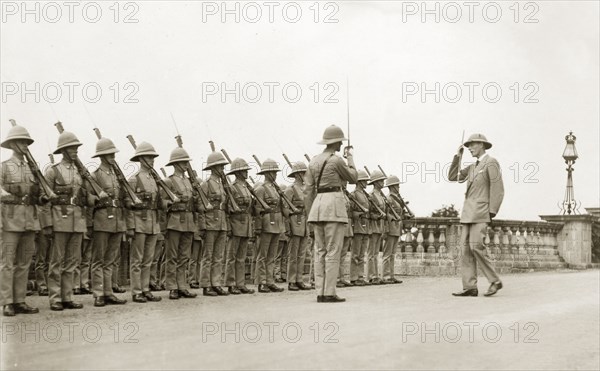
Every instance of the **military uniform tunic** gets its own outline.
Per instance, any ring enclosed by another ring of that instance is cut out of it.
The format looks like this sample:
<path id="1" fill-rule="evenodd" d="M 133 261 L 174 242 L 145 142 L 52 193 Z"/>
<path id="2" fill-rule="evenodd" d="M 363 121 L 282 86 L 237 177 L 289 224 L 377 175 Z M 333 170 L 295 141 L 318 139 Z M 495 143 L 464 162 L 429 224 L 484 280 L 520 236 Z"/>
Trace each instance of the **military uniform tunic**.
<path id="1" fill-rule="evenodd" d="M 390 210 L 387 216 L 387 237 L 385 241 L 383 252 L 383 275 L 384 279 L 394 279 L 395 258 L 397 243 L 402 230 L 402 220 L 394 220 L 393 215 Z M 390 194 L 387 198 L 389 204 L 398 215 L 398 216 L 402 217 L 403 211 L 401 204 Z"/>
<path id="2" fill-rule="evenodd" d="M 297 180 L 292 185 L 285 190 L 285 195 L 300 212 L 289 216 L 290 231 L 291 233 L 289 244 L 288 261 L 287 278 L 289 283 L 299 283 L 303 282 L 303 276 L 306 253 L 308 232 L 307 221 L 307 216 L 304 201 L 304 183 Z"/>
<path id="3" fill-rule="evenodd" d="M 371 232 L 369 244 L 367 251 L 367 266 L 368 272 L 367 277 L 372 280 L 379 277 L 378 270 L 378 260 L 380 248 L 381 246 L 382 236 L 385 231 L 385 216 L 382 216 L 377 210 L 374 205 L 371 205 L 370 212 L 370 228 Z M 385 195 L 379 190 L 374 188 L 371 194 L 371 198 L 373 201 L 384 213 L 386 208 L 384 201 Z"/>
<path id="4" fill-rule="evenodd" d="M 254 233 L 253 219 L 254 207 L 254 202 L 250 193 L 243 181 L 236 179 L 231 187 L 232 193 L 237 204 L 241 210 L 239 213 L 231 213 L 229 218 L 232 236 L 229 240 L 225 273 L 225 286 L 245 286 L 245 262 L 249 239 Z"/>
<path id="5" fill-rule="evenodd" d="M 370 225 L 369 202 L 364 190 L 356 188 L 352 193 L 353 198 L 368 212 L 364 213 L 356 204 L 352 203 L 352 224 L 354 236 L 353 235 L 350 269 L 350 278 L 351 282 L 359 279 L 363 279 L 365 274 L 365 254 L 367 253 L 368 249 L 371 231 Z"/>
<path id="6" fill-rule="evenodd" d="M 280 234 L 285 232 L 285 226 L 282 211 L 282 205 L 281 198 L 272 182 L 266 181 L 257 187 L 255 193 L 261 199 L 270 207 L 270 211 L 263 210 L 258 204 L 257 209 L 262 215 L 259 220 L 260 226 L 256 226 L 261 230 L 259 245 L 257 253 L 255 280 L 256 284 L 274 284 L 274 268 L 279 239 Z"/>
<path id="7" fill-rule="evenodd" d="M 19 160 L 15 155 L 0 164 L 0 187 L 10 194 L 2 196 L 1 205 L 2 233 L 0 259 L 0 305 L 4 305 L 25 302 L 28 270 L 35 250 L 35 232 L 40 231 L 40 224 L 37 206 L 39 202 L 40 188 L 28 164 L 23 160 Z"/>
<path id="8" fill-rule="evenodd" d="M 204 288 L 222 286 L 223 261 L 226 247 L 226 241 L 228 226 L 228 217 L 226 210 L 228 200 L 223 185 L 219 176 L 215 174 L 211 174 L 207 181 L 202 184 L 202 189 L 214 209 L 205 211 L 206 234 L 204 242 L 204 248 L 202 256 L 201 265 L 200 286 Z"/>

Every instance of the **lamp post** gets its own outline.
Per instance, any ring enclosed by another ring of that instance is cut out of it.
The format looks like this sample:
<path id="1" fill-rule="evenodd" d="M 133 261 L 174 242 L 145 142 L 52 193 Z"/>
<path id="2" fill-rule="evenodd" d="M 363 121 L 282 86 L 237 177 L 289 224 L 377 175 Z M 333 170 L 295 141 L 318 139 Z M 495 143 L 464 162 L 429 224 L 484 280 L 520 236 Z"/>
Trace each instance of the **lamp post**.
<path id="1" fill-rule="evenodd" d="M 568 174 L 565 195 L 562 206 L 562 214 L 576 214 L 577 204 L 574 197 L 573 182 L 572 177 L 573 167 L 572 167 L 578 157 L 577 151 L 575 145 L 576 138 L 571 131 L 566 137 L 565 135 L 566 145 L 562 157 L 563 157 L 568 167 L 566 169 Z"/>

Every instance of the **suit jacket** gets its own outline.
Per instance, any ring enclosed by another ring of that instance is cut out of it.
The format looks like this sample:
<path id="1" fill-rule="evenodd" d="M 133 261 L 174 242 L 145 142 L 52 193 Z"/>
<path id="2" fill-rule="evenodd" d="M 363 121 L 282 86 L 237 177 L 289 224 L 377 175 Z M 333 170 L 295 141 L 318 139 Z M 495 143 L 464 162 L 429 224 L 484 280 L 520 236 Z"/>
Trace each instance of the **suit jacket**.
<path id="1" fill-rule="evenodd" d="M 465 193 L 465 199 L 461 216 L 461 223 L 489 223 L 491 219 L 489 213 L 497 214 L 500 208 L 504 195 L 504 190 L 500 165 L 497 160 L 488 155 L 481 160 L 478 165 L 472 164 L 458 172 L 459 164 L 459 156 L 455 155 L 448 174 L 450 181 L 467 182 L 467 189 Z"/>

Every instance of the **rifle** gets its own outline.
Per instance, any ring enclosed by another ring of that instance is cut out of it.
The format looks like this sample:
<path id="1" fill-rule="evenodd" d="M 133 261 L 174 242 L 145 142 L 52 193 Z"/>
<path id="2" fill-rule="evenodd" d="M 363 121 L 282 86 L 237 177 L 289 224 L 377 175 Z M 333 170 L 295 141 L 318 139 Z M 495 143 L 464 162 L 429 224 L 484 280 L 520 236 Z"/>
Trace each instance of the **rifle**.
<path id="1" fill-rule="evenodd" d="M 165 182 L 156 171 L 154 168 L 149 165 L 146 159 L 140 158 L 140 162 L 141 162 L 148 168 L 151 175 L 154 179 L 158 186 L 166 193 L 170 200 L 174 203 L 180 202 L 179 198 L 172 192 Z M 131 144 L 134 149 L 136 149 L 137 145 L 132 135 L 128 135 L 127 138 Z"/>
<path id="2" fill-rule="evenodd" d="M 369 202 L 383 218 L 384 216 L 385 218 L 386 214 L 375 202 L 372 198 L 371 195 L 368 194 L 364 188 L 362 191 L 367 198 Z M 365 169 L 370 178 L 371 175 L 370 172 L 367 167 L 368 166 L 364 166 Z M 386 198 L 384 197 L 383 197 L 384 199 Z"/>
<path id="3" fill-rule="evenodd" d="M 287 197 L 276 182 L 274 180 L 271 184 L 273 185 L 277 192 L 290 210 L 291 210 L 293 214 L 297 214 L 300 212 Z M 253 159 L 254 158 L 258 165 L 262 167 L 260 160 L 258 159 L 256 155 L 252 155 Z"/>
<path id="4" fill-rule="evenodd" d="M 239 213 L 242 211 L 236 201 L 233 193 L 231 189 L 231 185 L 228 178 L 222 170 L 217 174 L 220 178 L 223 185 L 224 190 L 226 194 L 230 205 L 234 213 Z M 211 148 L 212 152 L 216 152 L 215 147 L 213 140 L 209 140 L 209 144 Z M 229 164 L 231 162 L 228 160 Z"/>
<path id="5" fill-rule="evenodd" d="M 120 185 L 125 191 L 129 198 L 130 198 L 134 205 L 139 205 L 143 202 L 136 196 L 135 192 L 131 186 L 127 181 L 121 169 L 114 159 L 107 159 L 107 161 L 110 165 L 114 172 Z M 102 138 L 99 128 L 93 128 L 94 132 L 95 132 L 98 139 Z"/>
<path id="6" fill-rule="evenodd" d="M 400 194 L 395 194 L 391 192 L 390 193 L 390 197 L 392 197 L 395 201 L 399 203 L 404 211 L 404 212 L 408 217 L 408 219 L 413 218 L 414 218 L 414 215 L 408 206 L 408 202 L 405 202 Z M 382 167 L 378 165 L 379 168 L 382 173 L 387 177 L 386 173 L 383 171 Z"/>
<path id="7" fill-rule="evenodd" d="M 369 210 L 359 203 L 353 195 L 348 191 L 346 187 L 342 187 L 342 189 L 347 198 L 359 209 L 360 209 L 362 213 L 368 213 Z M 310 157 L 306 154 L 304 154 L 305 158 L 310 162 L 311 161 Z"/>
<path id="8" fill-rule="evenodd" d="M 80 176 L 88 182 L 98 197 L 103 198 L 109 197 L 106 193 L 93 177 L 92 177 L 90 173 L 78 157 L 72 158 L 65 152 L 63 152 L 63 155 L 67 156 L 73 163 L 77 169 Z M 60 121 L 54 124 L 60 134 L 65 131 Z"/>
<path id="9" fill-rule="evenodd" d="M 26 161 L 29 166 L 31 171 L 45 194 L 50 200 L 55 199 L 58 197 L 54 192 L 48 182 L 43 175 L 37 163 L 31 154 L 28 148 L 28 145 L 20 145 L 15 144 L 15 149 L 19 152 L 25 157 Z M 11 126 L 17 126 L 15 119 L 10 119 Z"/>
<path id="10" fill-rule="evenodd" d="M 401 220 L 401 216 L 395 211 L 393 207 L 388 201 L 386 197 L 384 196 L 383 198 L 384 202 L 389 209 L 391 210 L 393 217 L 395 221 L 399 221 Z M 387 176 L 380 165 L 378 165 L 378 167 L 384 176 L 387 178 Z M 390 191 L 390 195 L 392 194 Z"/>
<path id="11" fill-rule="evenodd" d="M 244 179 L 242 179 L 242 181 L 244 185 L 248 190 L 254 199 L 260 204 L 261 208 L 268 212 L 270 209 L 269 205 L 263 200 L 257 196 L 254 190 L 248 182 Z M 221 151 L 229 163 L 231 164 L 231 160 L 228 154 L 225 149 L 221 149 Z M 251 177 L 252 182 L 254 183 L 254 182 Z M 237 178 L 240 179 L 242 178 Z"/>
<path id="12" fill-rule="evenodd" d="M 213 205 L 209 201 L 202 189 L 196 175 L 195 171 L 193 170 L 189 161 L 187 161 L 185 166 L 188 177 L 193 187 L 198 194 L 205 210 L 210 211 L 214 209 Z M 178 134 L 175 138 L 178 146 L 181 148 L 183 148 L 182 136 Z"/>
<path id="13" fill-rule="evenodd" d="M 164 178 L 167 178 L 168 177 L 166 172 L 164 168 L 162 167 L 160 168 L 162 175 L 163 173 Z"/>

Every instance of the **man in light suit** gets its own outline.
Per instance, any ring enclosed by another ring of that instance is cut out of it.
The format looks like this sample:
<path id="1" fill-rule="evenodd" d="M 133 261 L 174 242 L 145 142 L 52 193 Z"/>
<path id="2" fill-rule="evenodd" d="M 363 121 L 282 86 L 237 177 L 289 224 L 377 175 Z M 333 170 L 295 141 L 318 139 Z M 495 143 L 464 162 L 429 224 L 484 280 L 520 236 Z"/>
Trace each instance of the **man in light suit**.
<path id="1" fill-rule="evenodd" d="M 491 285 L 484 296 L 494 295 L 503 286 L 486 253 L 483 237 L 488 225 L 492 218 L 496 216 L 503 200 L 504 190 L 500 166 L 497 160 L 487 154 L 486 150 L 491 148 L 492 144 L 481 134 L 472 134 L 464 144 L 459 147 L 458 152 L 454 157 L 448 175 L 450 181 L 467 182 L 467 189 L 465 195 L 465 200 L 461 216 L 462 231 L 461 236 L 462 257 L 461 266 L 463 290 L 452 295 L 457 296 L 478 296 L 477 281 L 477 263 Z M 464 147 L 468 148 L 472 156 L 478 160 L 464 169 L 459 168 Z"/>

